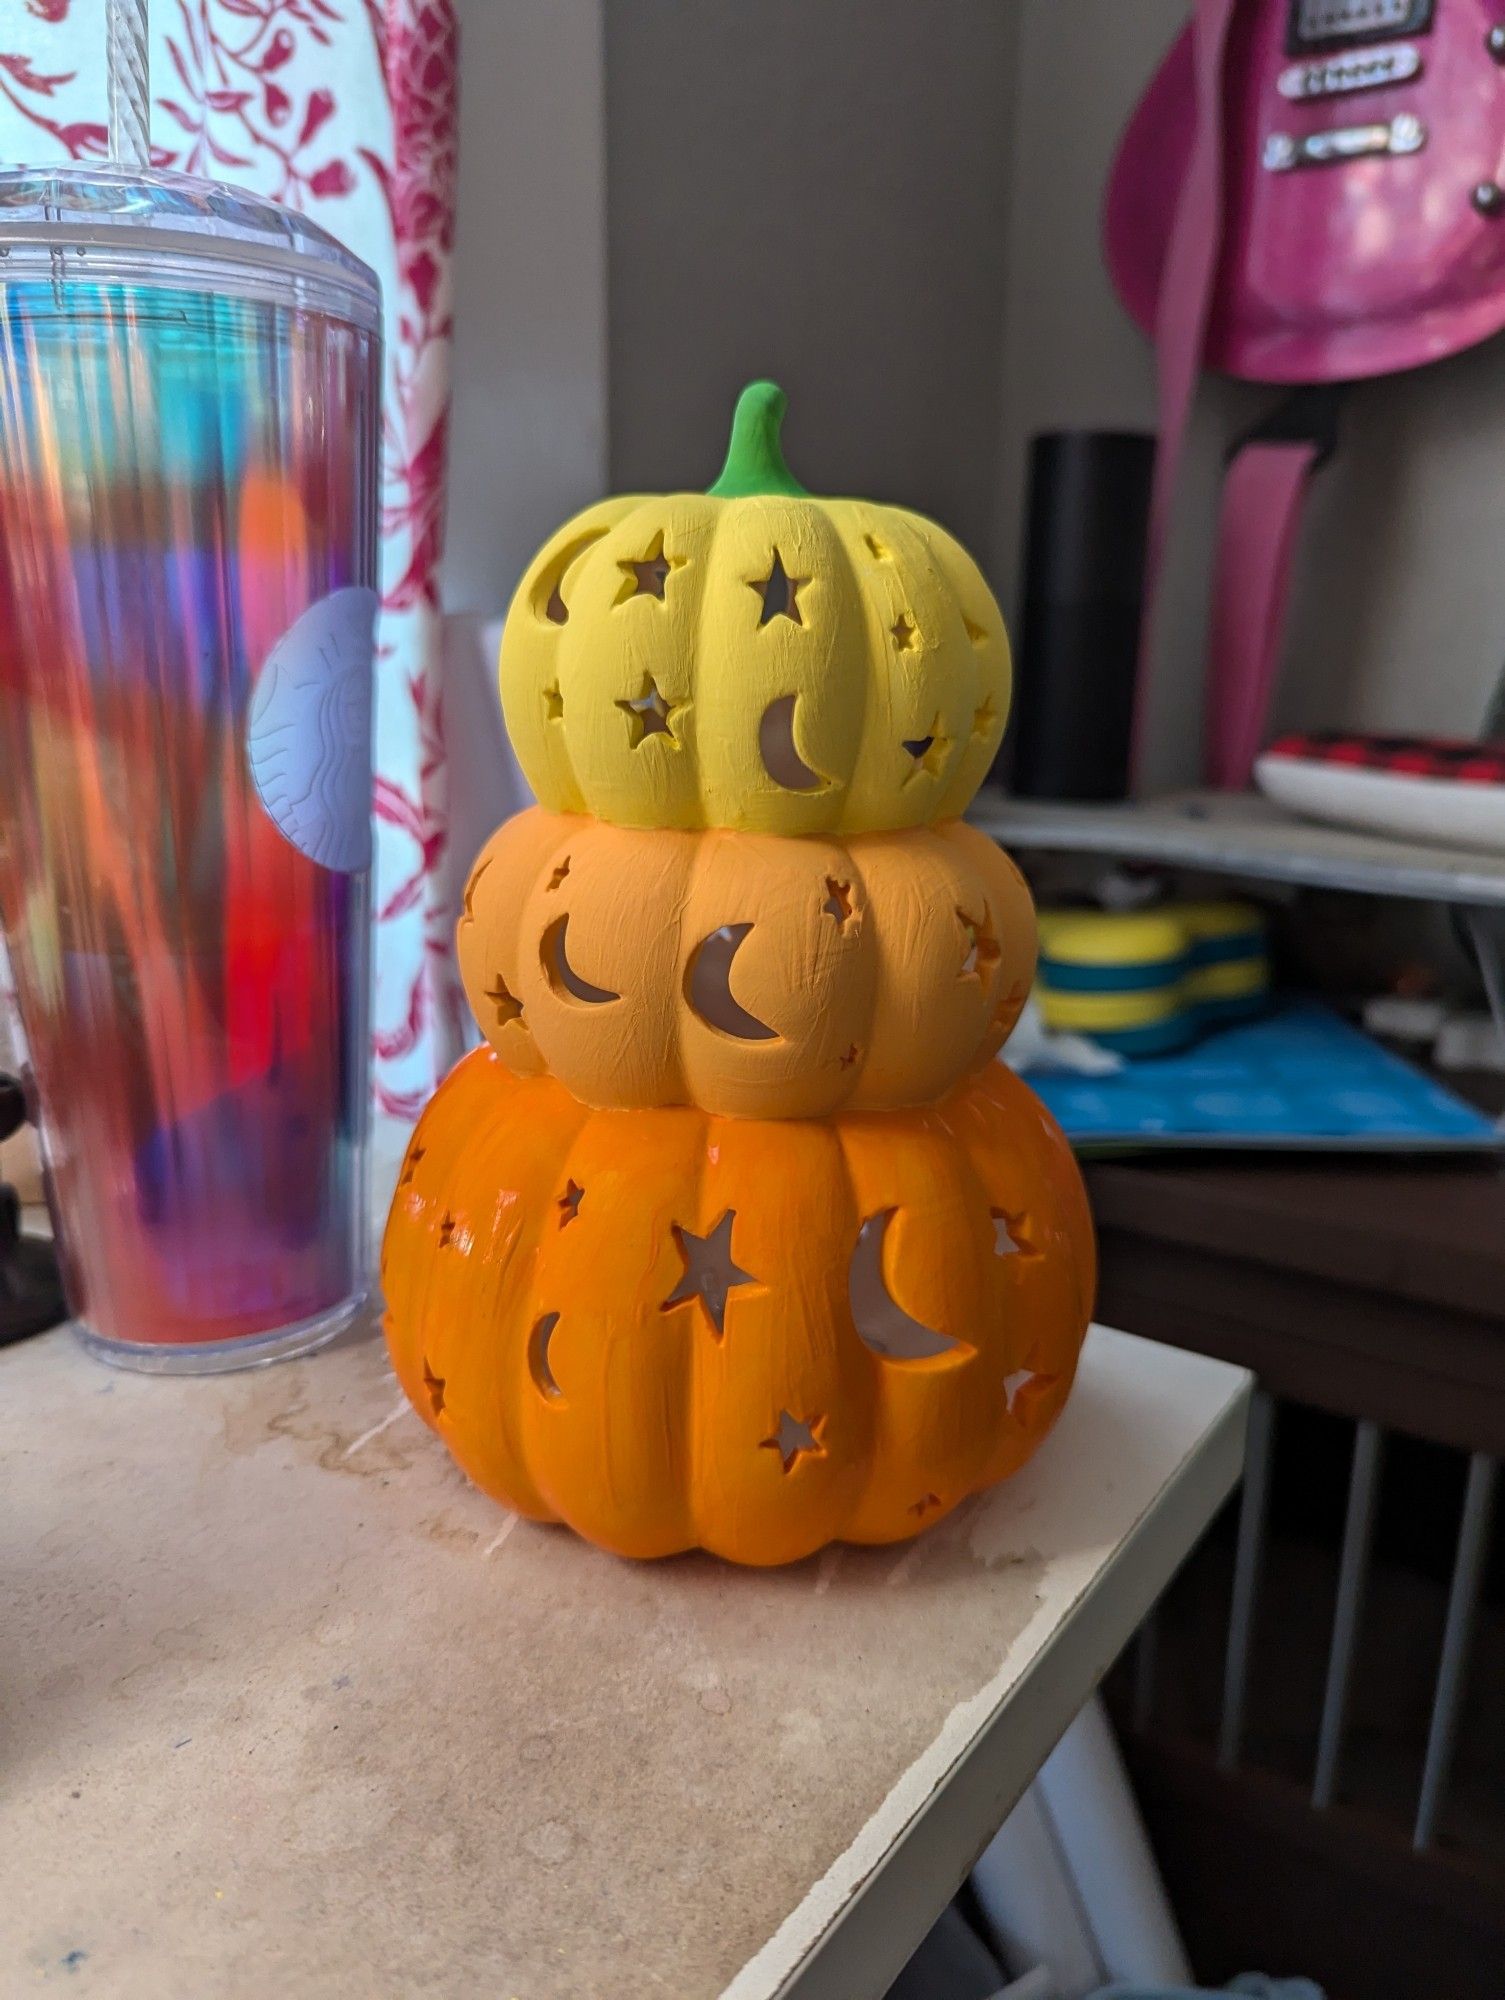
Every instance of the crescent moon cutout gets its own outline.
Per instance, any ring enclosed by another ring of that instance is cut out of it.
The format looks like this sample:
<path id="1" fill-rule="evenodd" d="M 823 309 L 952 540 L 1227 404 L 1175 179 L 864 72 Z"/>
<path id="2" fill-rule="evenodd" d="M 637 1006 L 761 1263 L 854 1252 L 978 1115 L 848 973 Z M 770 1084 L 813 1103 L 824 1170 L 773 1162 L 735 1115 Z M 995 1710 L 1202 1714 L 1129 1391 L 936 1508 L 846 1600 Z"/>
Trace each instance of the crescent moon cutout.
<path id="1" fill-rule="evenodd" d="M 544 932 L 541 946 L 543 967 L 551 987 L 587 1004 L 605 1004 L 621 998 L 618 993 L 592 984 L 581 977 L 570 965 L 566 950 L 566 935 L 569 918 L 565 915 L 552 922 Z"/>
<path id="2" fill-rule="evenodd" d="M 609 532 L 609 527 L 602 525 L 593 528 L 569 542 L 564 549 L 556 552 L 553 561 L 535 579 L 533 590 L 533 609 L 536 617 L 552 625 L 561 626 L 568 622 L 569 611 L 564 589 L 566 581 L 577 560 L 592 546 Z"/>
<path id="3" fill-rule="evenodd" d="M 482 878 L 491 865 L 492 857 L 488 855 L 482 858 L 475 867 L 466 884 L 463 899 L 463 917 L 469 920 L 474 919 L 474 900 Z"/>
<path id="4" fill-rule="evenodd" d="M 738 1040 L 760 1041 L 778 1039 L 777 1032 L 741 1006 L 730 990 L 730 971 L 735 954 L 752 927 L 752 923 L 723 926 L 696 945 L 686 967 L 684 986 L 686 1001 L 694 1013 L 708 1025 Z"/>
<path id="5" fill-rule="evenodd" d="M 927 1326 L 910 1315 L 892 1298 L 883 1276 L 883 1245 L 887 1228 L 895 1211 L 889 1208 L 867 1218 L 861 1226 L 849 1269 L 849 1301 L 853 1320 L 859 1336 L 871 1350 L 889 1360 L 927 1359 L 944 1353 L 969 1351 L 967 1344 Z"/>
<path id="6" fill-rule="evenodd" d="M 794 737 L 794 714 L 798 696 L 791 694 L 775 699 L 764 711 L 759 728 L 760 754 L 768 775 L 782 788 L 794 791 L 808 791 L 825 787 L 830 782 L 805 762 L 796 748 Z"/>
<path id="7" fill-rule="evenodd" d="M 543 1315 L 535 1324 L 530 1335 L 528 1349 L 528 1366 L 534 1382 L 540 1393 L 552 1400 L 562 1400 L 562 1392 L 552 1372 L 549 1359 L 549 1343 L 560 1316 L 557 1312 Z"/>

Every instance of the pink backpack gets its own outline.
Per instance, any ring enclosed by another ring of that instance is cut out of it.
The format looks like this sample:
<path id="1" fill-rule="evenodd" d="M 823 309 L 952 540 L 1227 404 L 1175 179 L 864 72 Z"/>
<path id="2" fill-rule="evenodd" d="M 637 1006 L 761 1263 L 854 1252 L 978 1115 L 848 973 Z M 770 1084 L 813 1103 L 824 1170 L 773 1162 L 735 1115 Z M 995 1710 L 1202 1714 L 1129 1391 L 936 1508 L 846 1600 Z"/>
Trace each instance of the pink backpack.
<path id="1" fill-rule="evenodd" d="M 1300 386 L 1234 450 L 1220 508 L 1207 659 L 1206 778 L 1224 789 L 1246 785 L 1263 738 L 1279 653 L 1292 558 L 1307 481 L 1336 443 L 1336 401 L 1342 383 L 1434 362 L 1505 327 L 1505 0 L 1194 0 L 1193 14 L 1127 125 L 1111 176 L 1103 219 L 1107 268 L 1127 309 L 1157 344 L 1160 438 L 1150 516 L 1144 622 L 1147 636 L 1180 452 L 1198 373 L 1204 367 L 1256 382 Z M 1136 729 L 1144 712 L 1146 637 L 1141 637 Z"/>

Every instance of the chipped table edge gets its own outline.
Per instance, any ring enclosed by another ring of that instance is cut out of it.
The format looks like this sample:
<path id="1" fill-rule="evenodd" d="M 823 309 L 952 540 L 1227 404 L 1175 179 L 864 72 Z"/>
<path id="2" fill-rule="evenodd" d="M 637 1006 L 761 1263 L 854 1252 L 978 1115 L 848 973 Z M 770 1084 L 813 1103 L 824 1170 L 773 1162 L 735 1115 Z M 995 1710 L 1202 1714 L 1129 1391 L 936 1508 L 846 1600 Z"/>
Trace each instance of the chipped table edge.
<path id="1" fill-rule="evenodd" d="M 1108 1340 L 1174 1360 L 1174 1372 L 1201 1377 L 1178 1457 L 1168 1455 L 1151 1495 L 1096 1565 L 1077 1579 L 1070 1598 L 1046 1597 L 984 1686 L 954 1709 L 847 1846 L 722 1989 L 723 2000 L 875 2000 L 888 1986 L 1048 1753 L 1239 1480 L 1251 1377 L 1230 1365 L 1095 1326 Z M 347 1455 L 406 1414 L 405 1401 L 347 1448 Z M 840 1551 L 829 1551 L 816 1572 L 815 1591 L 828 1589 Z M 508 1514 L 486 1555 L 505 1540 L 518 1521 Z M 903 1556 L 889 1583 L 908 1579 Z M 392 1160 L 394 1131 L 380 1151 Z"/>
<path id="2" fill-rule="evenodd" d="M 1197 1356 L 1225 1377 L 1223 1403 L 1099 1570 L 1084 1582 L 1067 1612 L 1044 1602 L 989 1683 L 957 1707 L 846 1849 L 723 1990 L 719 2000 L 855 2000 L 883 1994 L 1088 1697 L 1241 1479 L 1252 1375 L 1239 1367 Z"/>

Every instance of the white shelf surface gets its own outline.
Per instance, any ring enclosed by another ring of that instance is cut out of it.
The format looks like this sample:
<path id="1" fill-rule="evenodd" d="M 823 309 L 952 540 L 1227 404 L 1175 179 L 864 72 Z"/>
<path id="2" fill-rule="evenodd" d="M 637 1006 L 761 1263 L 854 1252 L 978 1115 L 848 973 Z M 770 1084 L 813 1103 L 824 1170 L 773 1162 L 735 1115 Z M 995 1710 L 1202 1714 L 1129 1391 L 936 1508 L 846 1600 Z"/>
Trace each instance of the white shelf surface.
<path id="1" fill-rule="evenodd" d="M 0 1842 L 0 1957 L 14 1991 L 60 1987 L 78 2000 L 369 1999 L 374 1992 L 529 1999 L 859 2000 L 880 1994 L 1233 1486 L 1241 1468 L 1248 1376 L 1226 1364 L 1096 1328 L 1060 1426 L 1025 1472 L 903 1549 L 833 1551 L 784 1572 L 740 1572 L 702 1557 L 633 1566 L 504 1513 L 471 1487 L 401 1399 L 370 1325 L 321 1355 L 227 1378 L 151 1378 L 105 1371 L 61 1331 L 0 1352 L 7 1719 L 6 1840 Z"/>
<path id="2" fill-rule="evenodd" d="M 1297 819 L 1257 793 L 1230 794 L 1189 792 L 1150 801 L 1100 805 L 1029 801 L 984 794 L 967 814 L 970 821 L 1009 850 L 1083 853 L 1153 862 L 1254 879 L 1480 907 L 1505 907 L 1505 857 L 1412 843 Z"/>

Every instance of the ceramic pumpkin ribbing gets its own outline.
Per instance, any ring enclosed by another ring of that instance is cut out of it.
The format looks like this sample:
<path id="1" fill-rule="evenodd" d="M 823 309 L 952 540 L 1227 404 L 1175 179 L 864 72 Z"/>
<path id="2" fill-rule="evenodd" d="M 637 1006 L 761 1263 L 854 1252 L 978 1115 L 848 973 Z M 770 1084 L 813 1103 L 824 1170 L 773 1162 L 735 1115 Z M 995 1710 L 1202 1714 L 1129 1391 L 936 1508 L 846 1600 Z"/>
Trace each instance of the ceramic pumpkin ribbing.
<path id="1" fill-rule="evenodd" d="M 1010 696 L 1010 652 L 999 609 L 974 561 L 945 530 L 905 510 L 863 501 L 811 497 L 786 468 L 778 436 L 786 399 L 772 384 L 758 383 L 742 394 L 724 472 L 707 494 L 612 497 L 576 516 L 546 544 L 519 584 L 503 632 L 500 678 L 506 725 L 526 777 L 543 806 L 636 827 L 723 827 L 786 834 L 893 830 L 958 816 L 972 799 L 999 746 Z"/>
<path id="2" fill-rule="evenodd" d="M 476 1483 L 530 1519 L 559 1520 L 616 1553 L 650 1558 L 697 1545 L 749 1565 L 793 1561 L 833 1539 L 882 1543 L 912 1535 L 1027 1459 L 1068 1393 L 1093 1284 L 1091 1228 L 1075 1163 L 1033 1094 L 999 1064 L 928 1110 L 780 1122 L 719 1118 L 692 1108 L 593 1112 L 550 1077 L 516 1079 L 488 1047 L 466 1056 L 427 1110 L 404 1169 L 387 1250 L 392 1361 L 407 1393 Z"/>
<path id="3" fill-rule="evenodd" d="M 791 839 L 723 831 L 633 831 L 535 808 L 513 817 L 486 845 L 473 872 L 458 932 L 459 965 L 481 1030 L 517 1074 L 551 1071 L 579 1098 L 598 1108 L 690 1103 L 721 1114 L 781 1118 L 932 1102 L 998 1051 L 1028 995 L 1035 956 L 1034 908 L 1018 871 L 988 838 L 960 822 L 897 833 Z"/>
<path id="4" fill-rule="evenodd" d="M 1095 1254 L 1081 1181 L 1062 1136 L 1029 1090 L 991 1060 L 1027 993 L 1035 956 L 1033 908 L 1012 863 L 957 818 L 996 748 L 1008 697 L 1008 640 L 982 577 L 949 536 L 900 510 L 810 498 L 790 477 L 777 444 L 782 395 L 756 383 L 740 401 L 727 465 L 710 495 L 605 502 L 562 529 L 523 578 L 504 629 L 500 675 L 510 732 L 542 803 L 498 831 L 473 871 L 457 940 L 467 993 L 488 1041 L 442 1084 L 409 1149 L 383 1247 L 388 1341 L 404 1388 L 476 1482 L 527 1517 L 559 1521 L 620 1554 L 654 1556 L 697 1545 L 745 1563 L 785 1563 L 836 1539 L 903 1540 L 1025 1462 L 1065 1401 L 1091 1305 Z"/>

